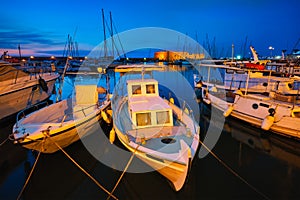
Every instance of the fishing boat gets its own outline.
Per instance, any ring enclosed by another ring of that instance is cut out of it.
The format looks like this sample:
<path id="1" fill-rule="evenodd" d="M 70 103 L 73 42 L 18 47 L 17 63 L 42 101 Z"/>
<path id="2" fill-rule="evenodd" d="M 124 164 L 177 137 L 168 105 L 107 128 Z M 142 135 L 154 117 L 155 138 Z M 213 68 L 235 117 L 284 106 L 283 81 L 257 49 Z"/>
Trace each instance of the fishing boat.
<path id="1" fill-rule="evenodd" d="M 51 71 L 45 72 L 43 68 L 37 72 L 30 72 L 30 70 L 26 70 L 18 65 L 15 65 L 1 61 L 0 64 L 0 120 L 5 118 L 22 110 L 33 105 L 43 101 L 50 97 L 55 86 L 55 82 L 59 76 L 58 74 Z"/>
<path id="2" fill-rule="evenodd" d="M 109 110 L 110 100 L 108 99 L 100 102 L 98 98 L 97 85 L 91 85 L 75 85 L 75 91 L 74 98 L 69 98 L 47 106 L 28 115 L 17 121 L 13 128 L 13 134 L 12 134 L 15 144 L 19 144 L 26 148 L 46 153 L 54 153 L 60 149 L 68 146 L 81 138 L 86 136 L 97 128 L 96 123 L 102 118 L 109 123 Z M 20 116 L 23 112 L 19 112 Z"/>
<path id="3" fill-rule="evenodd" d="M 291 88 L 284 90 L 278 86 L 282 84 L 277 81 L 277 86 L 266 93 L 247 93 L 247 87 L 244 93 L 238 90 L 228 95 L 229 91 L 221 91 L 219 90 L 211 91 L 205 93 L 204 102 L 208 103 L 220 110 L 224 112 L 223 114 L 225 117 L 232 116 L 236 118 L 262 128 L 264 130 L 269 130 L 276 133 L 290 137 L 300 138 L 300 119 L 299 90 Z"/>
<path id="4" fill-rule="evenodd" d="M 199 137 L 200 127 L 194 119 L 192 113 L 184 102 L 181 108 L 174 104 L 174 99 L 170 98 L 170 101 L 164 99 L 159 96 L 159 85 L 157 80 L 140 77 L 131 79 L 125 74 L 121 80 L 126 84 L 119 84 L 119 88 L 115 90 L 112 101 L 113 119 L 113 129 L 110 134 L 110 139 L 112 143 L 116 134 L 121 143 L 130 151 L 134 152 L 136 156 L 169 180 L 175 191 L 179 191 L 183 186 L 185 182 L 199 143 Z"/>

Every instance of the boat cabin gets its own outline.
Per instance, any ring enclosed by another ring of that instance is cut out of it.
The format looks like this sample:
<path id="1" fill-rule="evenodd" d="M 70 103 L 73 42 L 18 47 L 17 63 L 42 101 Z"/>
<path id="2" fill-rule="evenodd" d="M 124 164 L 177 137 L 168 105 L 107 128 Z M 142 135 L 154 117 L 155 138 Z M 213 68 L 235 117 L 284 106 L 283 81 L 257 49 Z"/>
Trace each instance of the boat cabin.
<path id="1" fill-rule="evenodd" d="M 173 126 L 173 119 L 172 110 L 166 101 L 159 96 L 158 87 L 158 82 L 153 79 L 139 79 L 135 80 L 127 80 L 128 103 L 128 107 L 129 111 L 132 121 L 133 125 L 133 129 L 140 128 L 152 127 L 165 126 Z"/>

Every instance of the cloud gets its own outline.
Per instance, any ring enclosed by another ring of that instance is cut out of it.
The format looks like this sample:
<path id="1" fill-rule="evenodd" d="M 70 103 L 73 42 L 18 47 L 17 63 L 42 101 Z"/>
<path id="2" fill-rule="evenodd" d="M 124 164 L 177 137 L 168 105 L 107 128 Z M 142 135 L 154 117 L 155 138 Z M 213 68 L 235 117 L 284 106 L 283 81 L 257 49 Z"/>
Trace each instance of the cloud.
<path id="1" fill-rule="evenodd" d="M 49 38 L 55 38 L 54 34 L 31 31 L 17 30 L 12 30 L 6 29 L 8 30 L 0 30 L 0 48 L 9 49 L 18 48 L 16 47 L 20 44 L 21 46 L 25 45 L 30 47 L 31 45 L 29 44 L 34 44 L 40 46 L 59 46 L 64 45 L 64 42 L 51 39 Z"/>

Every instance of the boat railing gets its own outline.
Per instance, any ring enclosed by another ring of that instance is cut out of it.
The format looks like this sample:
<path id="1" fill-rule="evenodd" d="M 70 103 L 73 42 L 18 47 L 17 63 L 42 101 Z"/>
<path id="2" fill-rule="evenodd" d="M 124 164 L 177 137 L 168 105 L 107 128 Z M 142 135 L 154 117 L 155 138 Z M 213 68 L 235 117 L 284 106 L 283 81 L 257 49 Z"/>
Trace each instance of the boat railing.
<path id="1" fill-rule="evenodd" d="M 50 105 L 48 101 L 44 102 L 42 102 L 31 106 L 26 108 L 21 111 L 17 113 L 16 120 L 16 126 L 18 129 L 19 125 L 19 121 L 23 118 L 26 118 L 27 116 L 28 115 L 35 111 L 39 109 Z M 56 121 L 60 123 L 61 125 L 59 126 L 62 126 L 66 119 L 70 119 L 71 118 L 73 119 L 74 114 L 81 112 L 82 112 L 85 117 L 89 114 L 85 111 L 93 107 L 95 107 L 95 104 L 92 105 L 84 107 L 80 107 L 82 108 L 75 111 L 74 112 L 72 108 L 72 111 L 65 112 L 64 116 L 63 117 L 59 116 L 55 118 L 54 118 L 50 121 Z M 96 104 L 97 107 L 101 106 L 100 104 Z"/>
<path id="2" fill-rule="evenodd" d="M 49 102 L 48 101 L 44 101 L 42 102 L 41 102 L 37 104 L 29 106 L 17 113 L 16 118 L 16 126 L 18 129 L 19 125 L 19 120 L 20 120 L 25 117 L 29 114 L 41 108 L 49 105 Z"/>
<path id="3" fill-rule="evenodd" d="M 84 112 L 87 110 L 93 107 L 95 107 L 94 103 L 93 105 L 92 105 L 85 107 L 81 107 L 81 109 L 74 111 L 74 110 L 71 112 L 66 112 L 64 116 L 62 118 L 60 117 L 57 118 L 57 120 L 61 119 L 60 122 L 60 127 L 62 126 L 66 119 L 74 119 L 74 114 L 82 112 L 85 118 L 88 114 L 89 113 Z M 101 105 L 97 105 L 98 107 Z"/>
<path id="4" fill-rule="evenodd" d="M 53 69 L 46 66 L 42 66 L 40 67 L 20 67 L 9 70 L 1 74 L 0 75 L 1 76 L 8 75 L 12 78 L 9 79 L 13 79 L 13 84 L 16 84 L 18 80 L 20 77 L 24 77 L 24 75 L 20 75 L 20 73 L 21 71 L 27 73 L 28 77 L 29 75 L 29 80 L 35 79 L 40 78 L 38 77 L 45 75 L 43 74 L 49 73 L 50 75 L 55 72 Z"/>
<path id="5" fill-rule="evenodd" d="M 180 114 L 182 119 L 184 115 L 186 115 L 190 117 L 193 123 L 193 127 L 196 134 L 197 133 L 197 129 L 196 126 L 197 122 L 194 116 L 194 114 L 193 110 L 190 105 L 186 102 L 187 101 L 181 98 L 178 98 L 179 104 L 180 104 L 181 114 Z"/>

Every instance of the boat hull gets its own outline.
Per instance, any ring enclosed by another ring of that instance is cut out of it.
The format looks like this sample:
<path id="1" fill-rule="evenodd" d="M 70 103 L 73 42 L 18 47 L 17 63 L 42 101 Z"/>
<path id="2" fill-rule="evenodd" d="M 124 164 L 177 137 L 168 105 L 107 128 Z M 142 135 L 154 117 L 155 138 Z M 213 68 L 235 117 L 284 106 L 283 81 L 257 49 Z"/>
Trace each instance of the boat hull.
<path id="1" fill-rule="evenodd" d="M 127 149 L 135 154 L 135 156 L 151 167 L 169 180 L 171 184 L 175 191 L 179 191 L 183 186 L 186 180 L 190 167 L 191 161 L 192 161 L 192 157 L 188 155 L 188 150 L 183 150 L 183 156 L 181 157 L 185 157 L 185 162 L 183 163 L 176 162 L 165 159 L 155 157 L 148 154 L 144 152 L 139 150 L 139 146 L 135 143 L 129 142 L 127 137 L 115 126 L 114 126 L 118 138 L 121 142 Z"/>
<path id="2" fill-rule="evenodd" d="M 36 104 L 45 100 L 51 96 L 53 89 L 55 86 L 55 82 L 57 77 L 54 78 L 47 81 L 46 82 L 48 87 L 48 91 L 44 91 L 38 84 L 38 80 L 36 84 L 22 87 L 21 88 L 11 92 L 3 94 L 0 94 L 0 120 L 5 118 L 18 112 L 28 107 Z"/>
<path id="3" fill-rule="evenodd" d="M 84 137 L 85 137 L 99 129 L 99 121 L 101 118 L 101 112 L 106 110 L 109 108 L 110 102 L 108 102 L 101 107 L 97 108 L 94 112 L 89 113 L 86 117 L 80 118 L 77 120 L 70 120 L 63 123 L 47 123 L 27 124 L 26 126 L 22 126 L 26 128 L 26 131 L 30 131 L 32 133 L 29 135 L 25 135 L 28 133 L 19 133 L 19 130 L 15 124 L 14 129 L 15 143 L 20 145 L 28 149 L 39 151 L 43 153 L 53 153 L 59 150 L 68 146 Z"/>
<path id="4" fill-rule="evenodd" d="M 234 103 L 229 103 L 226 101 L 211 94 L 207 94 L 212 106 L 213 106 L 221 111 L 225 113 L 230 106 L 233 106 L 232 110 L 230 114 L 233 117 L 251 124 L 257 127 L 261 128 L 265 118 L 269 115 L 269 109 L 273 107 L 277 109 L 277 114 L 275 114 L 275 122 L 271 125 L 269 130 L 277 134 L 283 135 L 289 137 L 294 137 L 300 139 L 300 118 L 292 117 L 291 114 L 291 109 L 287 106 L 275 106 L 275 102 L 269 102 L 261 98 L 251 98 L 251 96 L 247 98 L 242 96 L 237 96 Z M 253 109 L 254 105 L 257 105 L 257 109 Z"/>

